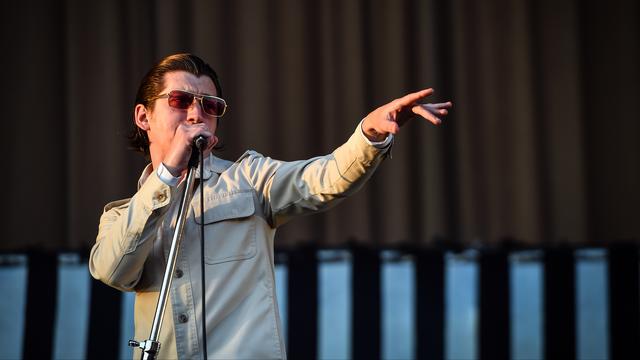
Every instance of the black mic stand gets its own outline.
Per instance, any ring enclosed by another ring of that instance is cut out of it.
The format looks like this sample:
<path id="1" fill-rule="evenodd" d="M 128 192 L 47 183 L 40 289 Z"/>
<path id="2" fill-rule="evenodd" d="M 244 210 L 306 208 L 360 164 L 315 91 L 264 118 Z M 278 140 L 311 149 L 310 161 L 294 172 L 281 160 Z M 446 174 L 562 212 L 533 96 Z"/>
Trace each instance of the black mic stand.
<path id="1" fill-rule="evenodd" d="M 142 349 L 142 354 L 141 359 L 146 360 L 155 360 L 161 345 L 158 339 L 163 319 L 167 301 L 176 265 L 179 248 L 182 238 L 184 225 L 186 218 L 186 213 L 193 196 L 193 187 L 195 180 L 195 169 L 197 166 L 200 151 L 198 147 L 204 147 L 197 143 L 197 148 L 194 144 L 189 162 L 183 195 L 181 199 L 178 215 L 162 283 L 149 338 L 150 339 L 140 342 L 130 339 L 128 345 L 131 347 L 138 347 Z"/>

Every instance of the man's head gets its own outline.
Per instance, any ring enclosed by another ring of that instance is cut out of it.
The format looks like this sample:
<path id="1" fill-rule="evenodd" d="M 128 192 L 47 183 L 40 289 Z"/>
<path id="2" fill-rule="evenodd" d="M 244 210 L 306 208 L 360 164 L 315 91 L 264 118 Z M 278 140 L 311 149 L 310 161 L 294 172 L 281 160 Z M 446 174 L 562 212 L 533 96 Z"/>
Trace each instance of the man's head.
<path id="1" fill-rule="evenodd" d="M 184 53 L 167 56 L 152 67 L 142 80 L 137 93 L 135 101 L 136 108 L 142 107 L 149 114 L 153 113 L 156 102 L 162 100 L 158 98 L 166 88 L 168 78 L 167 74 L 172 74 L 168 77 L 175 82 L 180 80 L 175 76 L 181 72 L 185 72 L 199 78 L 203 83 L 211 80 L 215 88 L 207 92 L 215 91 L 211 94 L 222 98 L 222 89 L 216 72 L 206 63 L 198 57 L 192 54 Z M 134 150 L 142 152 L 147 156 L 150 156 L 149 137 L 146 130 L 141 128 L 135 121 L 132 130 L 129 136 L 130 144 Z M 186 89 L 171 89 L 174 90 L 188 90 Z"/>

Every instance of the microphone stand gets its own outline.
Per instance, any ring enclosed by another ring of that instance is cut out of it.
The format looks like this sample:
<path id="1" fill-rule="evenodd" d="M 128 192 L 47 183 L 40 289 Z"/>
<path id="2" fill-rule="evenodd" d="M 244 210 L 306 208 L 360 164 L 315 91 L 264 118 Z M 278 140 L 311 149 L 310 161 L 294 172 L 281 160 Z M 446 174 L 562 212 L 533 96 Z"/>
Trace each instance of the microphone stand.
<path id="1" fill-rule="evenodd" d="M 161 345 L 158 339 L 163 319 L 167 301 L 176 265 L 179 248 L 182 238 L 184 226 L 186 218 L 186 213 L 193 196 L 193 187 L 195 180 L 195 169 L 198 163 L 198 159 L 200 151 L 198 147 L 194 144 L 189 162 L 183 195 L 181 199 L 177 220 L 169 253 L 159 296 L 157 303 L 149 339 L 141 342 L 133 340 L 129 340 L 128 345 L 131 347 L 138 347 L 142 349 L 142 354 L 141 359 L 146 360 L 155 360 Z"/>

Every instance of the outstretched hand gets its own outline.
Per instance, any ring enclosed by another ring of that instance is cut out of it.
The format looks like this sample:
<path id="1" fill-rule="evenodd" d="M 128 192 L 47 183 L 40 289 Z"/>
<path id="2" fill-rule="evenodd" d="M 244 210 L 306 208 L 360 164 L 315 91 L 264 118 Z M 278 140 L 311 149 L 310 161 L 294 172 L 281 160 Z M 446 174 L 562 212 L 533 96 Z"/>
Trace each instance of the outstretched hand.
<path id="1" fill-rule="evenodd" d="M 442 122 L 441 117 L 447 115 L 449 110 L 452 106 L 452 102 L 437 103 L 433 104 L 429 103 L 425 104 L 417 103 L 422 99 L 432 94 L 434 90 L 430 88 L 406 95 L 376 109 L 366 116 L 362 124 L 362 130 L 369 140 L 374 141 L 382 141 L 390 134 L 397 134 L 402 126 L 410 119 L 416 117 L 421 117 L 438 126 Z"/>

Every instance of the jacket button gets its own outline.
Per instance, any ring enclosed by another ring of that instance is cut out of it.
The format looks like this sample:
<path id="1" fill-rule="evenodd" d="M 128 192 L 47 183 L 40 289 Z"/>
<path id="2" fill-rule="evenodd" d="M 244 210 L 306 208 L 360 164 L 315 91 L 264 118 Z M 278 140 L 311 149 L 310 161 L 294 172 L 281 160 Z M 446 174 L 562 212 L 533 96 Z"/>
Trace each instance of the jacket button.
<path id="1" fill-rule="evenodd" d="M 175 273 L 176 278 L 181 278 L 183 275 L 183 271 L 181 269 L 177 269 Z"/>
<path id="2" fill-rule="evenodd" d="M 179 322 L 182 323 L 186 323 L 188 320 L 188 316 L 185 314 L 180 314 L 178 318 Z"/>

